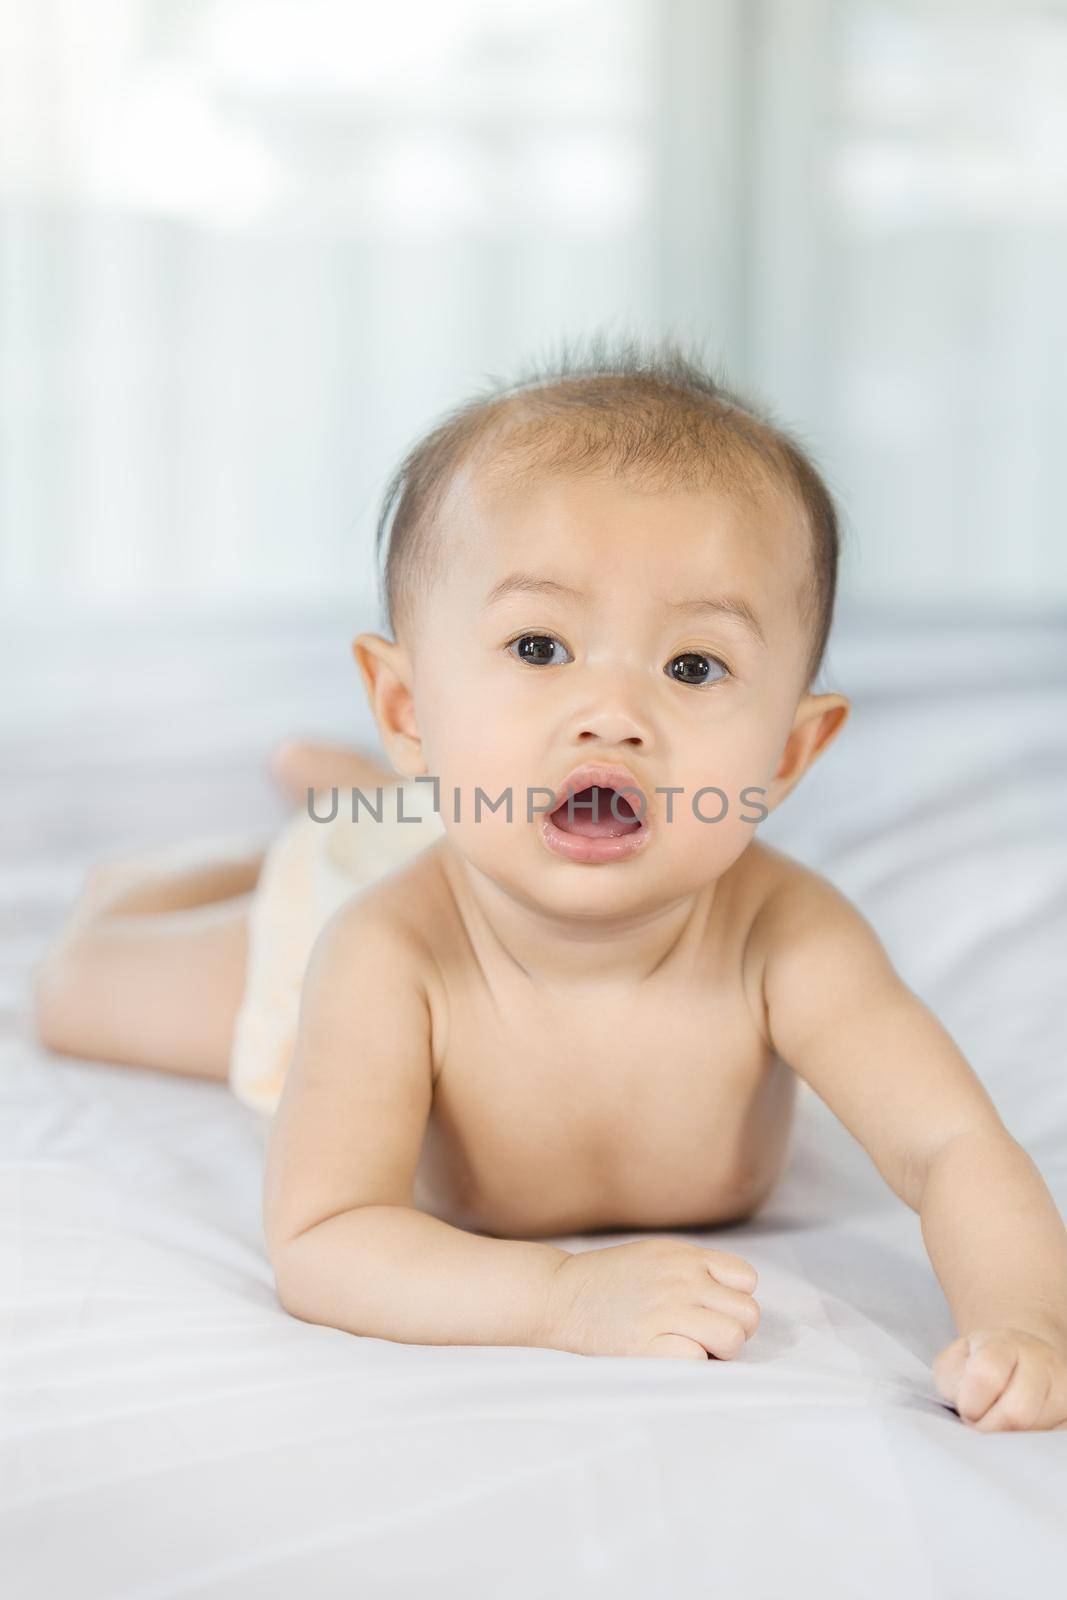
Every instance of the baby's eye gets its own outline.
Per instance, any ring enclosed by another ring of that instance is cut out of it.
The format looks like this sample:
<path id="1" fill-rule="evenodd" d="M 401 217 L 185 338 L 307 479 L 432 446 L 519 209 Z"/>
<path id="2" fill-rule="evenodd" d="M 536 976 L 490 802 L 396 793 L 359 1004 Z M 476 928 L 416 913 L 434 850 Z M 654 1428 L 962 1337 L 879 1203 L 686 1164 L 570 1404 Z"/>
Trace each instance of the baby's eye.
<path id="1" fill-rule="evenodd" d="M 699 652 L 688 651 L 672 659 L 664 670 L 667 674 L 679 682 L 698 687 L 721 681 L 730 674 L 724 663 L 712 656 Z M 709 676 L 713 668 L 719 668 L 718 676 Z"/>
<path id="2" fill-rule="evenodd" d="M 516 658 L 535 666 L 558 664 L 552 657 L 552 652 L 555 647 L 565 651 L 564 646 L 557 640 L 548 635 L 528 634 L 519 637 L 507 646 L 508 651 L 516 654 Z"/>

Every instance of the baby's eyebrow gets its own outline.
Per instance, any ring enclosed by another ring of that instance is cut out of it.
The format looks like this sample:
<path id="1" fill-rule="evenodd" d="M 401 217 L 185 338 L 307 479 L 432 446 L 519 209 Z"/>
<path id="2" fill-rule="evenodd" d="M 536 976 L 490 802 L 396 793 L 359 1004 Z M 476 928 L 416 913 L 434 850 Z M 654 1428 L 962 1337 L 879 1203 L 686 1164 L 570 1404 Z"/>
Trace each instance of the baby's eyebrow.
<path id="1" fill-rule="evenodd" d="M 483 604 L 484 611 L 500 600 L 514 593 L 555 595 L 588 602 L 589 597 L 586 591 L 580 590 L 553 579 L 520 572 L 516 572 L 498 581 L 489 592 Z"/>
<path id="2" fill-rule="evenodd" d="M 741 596 L 721 596 L 662 602 L 665 609 L 676 614 L 685 615 L 707 611 L 737 622 L 765 646 L 766 638 L 758 617 L 749 602 Z M 557 596 L 589 604 L 592 597 L 585 591 L 546 576 L 516 572 L 499 580 L 490 590 L 483 604 L 483 611 L 511 594 L 531 594 Z"/>
<path id="3" fill-rule="evenodd" d="M 766 638 L 758 617 L 748 601 L 739 596 L 724 596 L 716 598 L 706 598 L 669 602 L 665 602 L 667 609 L 680 614 L 709 611 L 738 622 L 753 635 L 760 644 L 766 646 Z"/>

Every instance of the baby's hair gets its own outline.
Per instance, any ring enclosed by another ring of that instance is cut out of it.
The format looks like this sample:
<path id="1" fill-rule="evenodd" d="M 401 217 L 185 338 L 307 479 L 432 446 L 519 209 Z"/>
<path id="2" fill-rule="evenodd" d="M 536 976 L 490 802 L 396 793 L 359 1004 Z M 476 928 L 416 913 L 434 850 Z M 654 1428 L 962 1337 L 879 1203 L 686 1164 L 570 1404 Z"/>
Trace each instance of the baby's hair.
<path id="1" fill-rule="evenodd" d="M 649 345 L 630 337 L 610 341 L 599 333 L 532 367 L 513 380 L 492 379 L 489 386 L 449 412 L 408 451 L 386 488 L 376 532 L 380 595 L 388 626 L 397 638 L 411 626 L 419 602 L 439 577 L 448 549 L 438 530 L 439 513 L 461 467 L 474 466 L 490 477 L 522 482 L 540 474 L 606 471 L 661 489 L 717 487 L 756 506 L 776 491 L 800 510 L 810 535 L 811 559 L 803 603 L 811 638 L 804 685 L 809 686 L 820 672 L 833 618 L 840 544 L 838 518 L 833 497 L 802 444 L 773 421 L 769 411 L 741 395 L 671 337 Z"/>

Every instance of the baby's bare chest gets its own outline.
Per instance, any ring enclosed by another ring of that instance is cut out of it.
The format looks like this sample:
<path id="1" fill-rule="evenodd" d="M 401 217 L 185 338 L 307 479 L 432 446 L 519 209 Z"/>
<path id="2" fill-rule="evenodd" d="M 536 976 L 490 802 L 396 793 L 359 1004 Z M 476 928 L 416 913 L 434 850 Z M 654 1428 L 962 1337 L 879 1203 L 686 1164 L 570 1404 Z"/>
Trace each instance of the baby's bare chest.
<path id="1" fill-rule="evenodd" d="M 449 995 L 436 1071 L 435 1092 L 416 1185 L 416 1201 L 454 1224 L 501 1235 L 527 1238 L 607 1228 L 708 1226 L 746 1213 L 770 1187 L 781 1166 L 791 1117 L 793 1078 L 760 1038 L 739 983 L 699 997 L 676 990 L 651 991 L 646 1001 L 616 990 L 588 991 L 574 1001 L 492 996 L 484 990 Z"/>

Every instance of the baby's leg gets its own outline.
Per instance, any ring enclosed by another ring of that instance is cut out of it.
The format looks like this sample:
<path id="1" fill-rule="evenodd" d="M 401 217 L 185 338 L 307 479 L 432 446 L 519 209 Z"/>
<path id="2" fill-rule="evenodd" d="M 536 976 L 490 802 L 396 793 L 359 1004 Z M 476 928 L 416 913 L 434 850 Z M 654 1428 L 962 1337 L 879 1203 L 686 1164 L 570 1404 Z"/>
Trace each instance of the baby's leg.
<path id="1" fill-rule="evenodd" d="M 123 860 L 94 869 L 64 928 L 34 974 L 33 1019 L 40 1042 L 60 1053 L 226 1080 L 234 1023 L 244 990 L 247 954 L 247 911 L 264 852 L 256 851 L 243 858 L 215 861 L 178 870 Z"/>
<path id="2" fill-rule="evenodd" d="M 385 767 L 376 759 L 353 748 L 316 741 L 291 739 L 284 742 L 274 751 L 270 763 L 272 775 L 293 802 L 302 808 L 306 803 L 308 789 L 319 790 L 360 788 L 368 794 L 376 788 L 402 783 L 400 774 Z"/>

